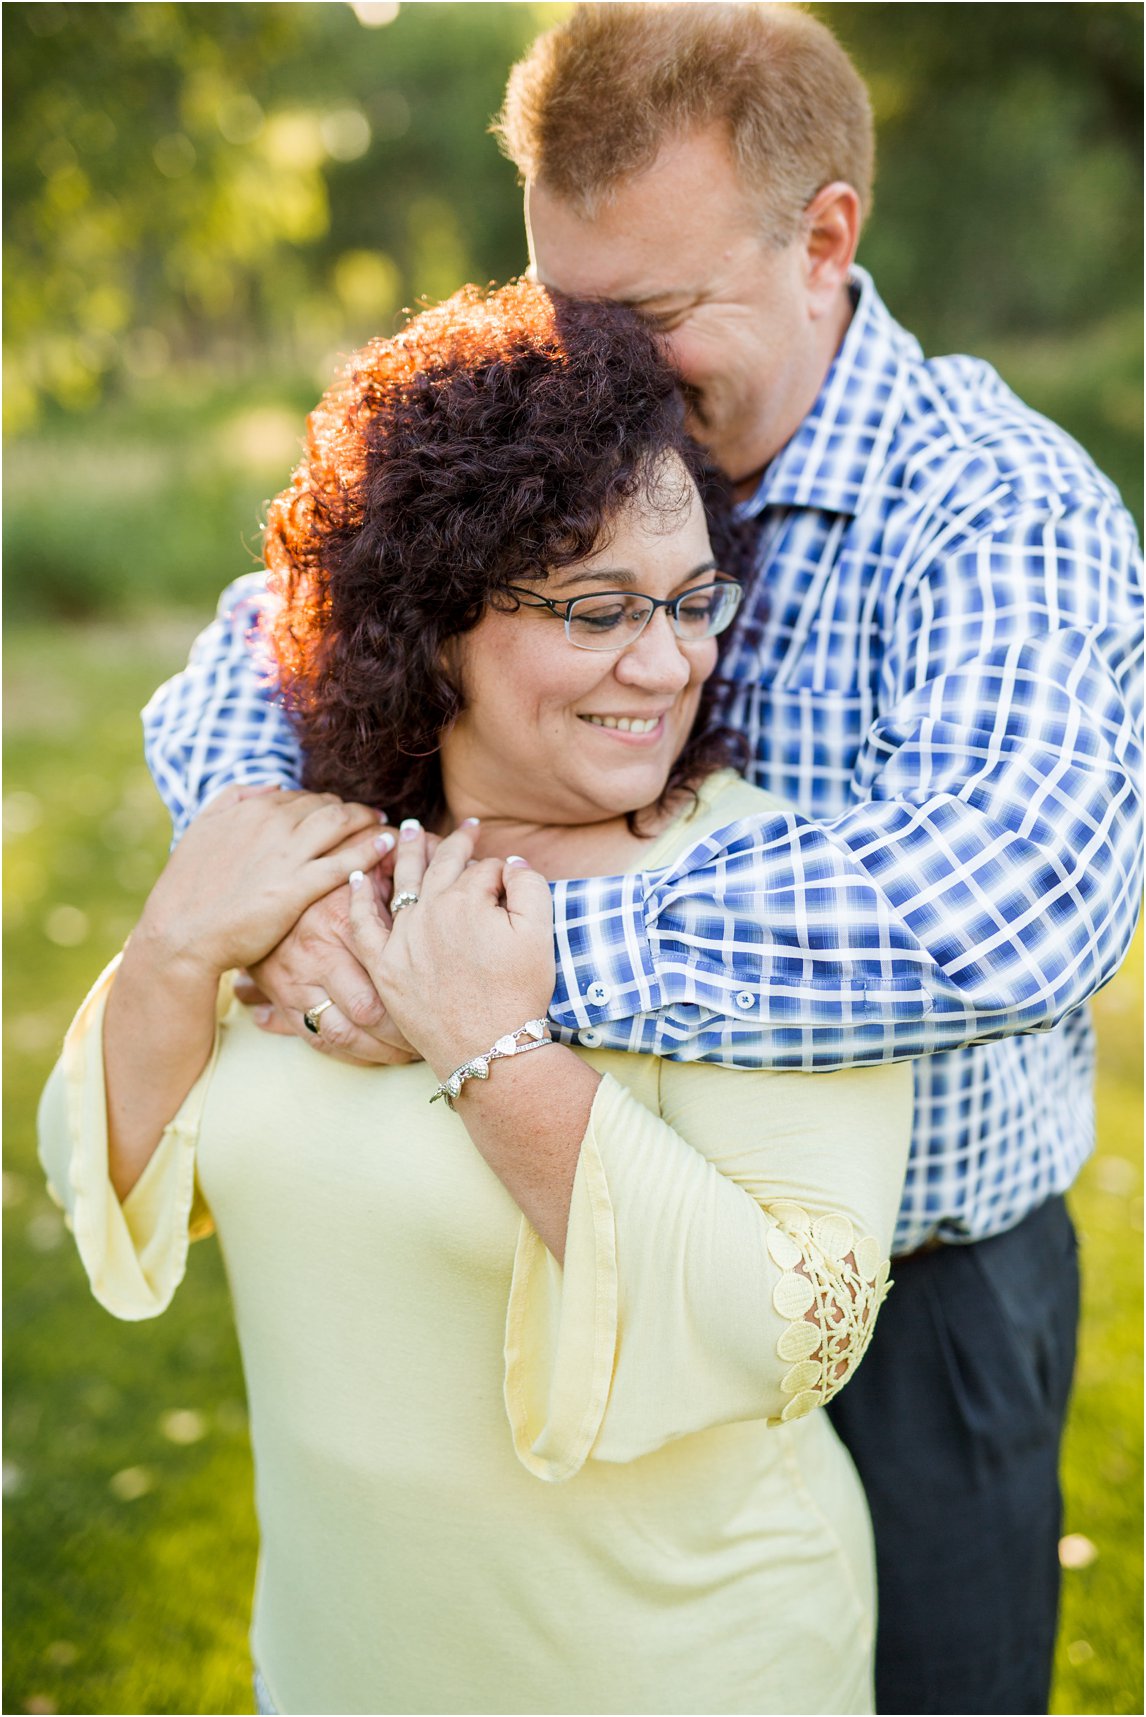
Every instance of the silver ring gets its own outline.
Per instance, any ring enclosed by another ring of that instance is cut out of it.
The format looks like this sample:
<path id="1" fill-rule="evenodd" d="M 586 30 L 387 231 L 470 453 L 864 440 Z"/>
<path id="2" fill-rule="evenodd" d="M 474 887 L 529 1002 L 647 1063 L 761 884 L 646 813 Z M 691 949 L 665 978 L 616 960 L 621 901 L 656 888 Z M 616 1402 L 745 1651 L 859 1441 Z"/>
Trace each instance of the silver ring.
<path id="1" fill-rule="evenodd" d="M 318 1035 L 320 1031 L 320 1019 L 325 1010 L 334 1005 L 332 1000 L 328 998 L 303 1013 L 303 1021 L 306 1028 L 313 1034 Z"/>
<path id="2" fill-rule="evenodd" d="M 417 892 L 409 890 L 403 890 L 393 897 L 390 910 L 392 919 L 402 910 L 418 903 L 419 897 Z"/>

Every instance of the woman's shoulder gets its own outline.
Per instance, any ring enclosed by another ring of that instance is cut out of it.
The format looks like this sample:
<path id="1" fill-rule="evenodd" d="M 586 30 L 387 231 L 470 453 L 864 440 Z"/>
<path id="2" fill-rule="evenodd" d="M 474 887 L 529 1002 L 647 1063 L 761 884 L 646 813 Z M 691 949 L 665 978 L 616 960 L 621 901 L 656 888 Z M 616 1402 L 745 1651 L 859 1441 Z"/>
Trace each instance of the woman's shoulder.
<path id="1" fill-rule="evenodd" d="M 751 784 L 734 770 L 726 769 L 715 772 L 698 785 L 678 814 L 657 836 L 641 859 L 641 869 L 657 868 L 670 863 L 680 853 L 712 833 L 743 818 L 790 812 L 794 807 L 777 796 Z"/>

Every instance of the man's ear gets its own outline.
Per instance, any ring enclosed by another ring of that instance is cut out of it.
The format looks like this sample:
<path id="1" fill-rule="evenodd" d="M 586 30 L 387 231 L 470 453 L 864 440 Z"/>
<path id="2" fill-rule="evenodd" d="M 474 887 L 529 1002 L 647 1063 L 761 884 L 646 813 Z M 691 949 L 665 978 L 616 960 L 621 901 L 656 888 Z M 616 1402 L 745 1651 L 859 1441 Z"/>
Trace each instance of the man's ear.
<path id="1" fill-rule="evenodd" d="M 853 187 L 842 181 L 834 181 L 821 188 L 803 212 L 803 239 L 809 306 L 813 319 L 831 312 L 838 302 L 841 289 L 845 286 L 857 247 L 862 219 L 859 195 Z"/>

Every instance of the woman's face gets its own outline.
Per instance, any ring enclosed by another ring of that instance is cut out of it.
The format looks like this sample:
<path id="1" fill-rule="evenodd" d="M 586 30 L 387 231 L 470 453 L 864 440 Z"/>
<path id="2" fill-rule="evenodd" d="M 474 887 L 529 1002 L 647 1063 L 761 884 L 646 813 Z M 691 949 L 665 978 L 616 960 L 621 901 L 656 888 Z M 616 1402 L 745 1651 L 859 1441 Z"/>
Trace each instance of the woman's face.
<path id="1" fill-rule="evenodd" d="M 703 685 L 717 662 L 716 638 L 686 644 L 677 638 L 665 611 L 658 608 L 636 640 L 614 651 L 589 651 L 570 644 L 561 618 L 543 607 L 523 606 L 513 613 L 489 609 L 477 627 L 458 641 L 461 681 L 467 707 L 442 740 L 442 772 L 447 801 L 457 814 L 569 825 L 602 821 L 655 803 L 693 726 Z M 608 540 L 587 558 L 556 573 L 536 587 L 555 602 L 609 590 L 630 590 L 665 599 L 713 581 L 714 563 L 700 497 L 683 467 L 675 458 L 664 468 L 659 486 L 667 505 L 636 501 L 613 521 Z"/>

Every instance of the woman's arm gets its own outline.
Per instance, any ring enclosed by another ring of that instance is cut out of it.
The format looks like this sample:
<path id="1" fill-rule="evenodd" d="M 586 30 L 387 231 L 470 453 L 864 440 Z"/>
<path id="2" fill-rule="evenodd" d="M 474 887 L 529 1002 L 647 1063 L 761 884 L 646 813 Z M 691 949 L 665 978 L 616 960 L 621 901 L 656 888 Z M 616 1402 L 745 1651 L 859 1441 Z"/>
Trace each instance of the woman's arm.
<path id="1" fill-rule="evenodd" d="M 887 1256 L 911 1137 L 912 1077 L 905 1065 L 824 1075 L 756 1073 L 617 1056 L 616 1077 L 604 1076 L 571 1050 L 557 1047 L 494 1063 L 486 1080 L 469 1079 L 455 1101 L 460 1120 L 524 1213 L 506 1321 L 506 1401 L 518 1456 L 533 1473 L 552 1482 L 569 1477 L 589 1458 L 627 1462 L 695 1431 L 749 1420 L 787 1421 L 823 1403 L 843 1384 L 866 1349 L 887 1283 Z M 522 864 L 466 863 L 471 838 L 461 830 L 444 843 L 388 938 L 363 887 L 352 887 L 351 919 L 360 954 L 392 1011 L 441 1079 L 541 1011 L 548 984 L 548 891 L 542 878 Z"/>
<path id="2" fill-rule="evenodd" d="M 523 1222 L 507 1308 L 505 1396 L 517 1457 L 537 1476 L 553 1483 L 572 1477 L 587 1460 L 622 1463 L 641 1458 L 682 1437 L 749 1422 L 783 1424 L 824 1405 L 848 1380 L 866 1351 L 888 1283 L 888 1253 L 911 1133 L 912 1077 L 905 1064 L 825 1075 L 755 1073 L 610 1055 L 581 1146 L 561 1268 Z"/>
<path id="3" fill-rule="evenodd" d="M 240 786 L 223 794 L 198 817 L 165 866 L 126 949 L 108 999 L 104 1027 L 104 1066 L 108 1127 L 108 1173 L 119 1201 L 126 1198 L 151 1160 L 164 1130 L 206 1065 L 214 1043 L 216 1003 L 220 978 L 228 969 L 253 964 L 271 950 L 311 902 L 341 884 L 351 864 L 363 869 L 376 863 L 392 839 L 379 833 L 376 812 L 325 796 Z"/>
<path id="4" fill-rule="evenodd" d="M 401 1029 L 443 1082 L 460 1066 L 547 1009 L 554 978 L 551 898 L 546 880 L 521 860 L 470 862 L 474 832 L 464 825 L 440 845 L 427 867 L 421 837 L 400 841 L 394 876 L 395 895 L 407 888 L 419 894 L 418 904 L 400 912 L 388 933 L 373 901 L 372 890 L 351 877 L 350 928 L 359 957 Z M 455 1103 L 474 1144 L 558 1261 L 563 1258 L 570 1199 L 581 1145 L 600 1078 L 578 1055 L 561 1045 L 496 1061 L 488 1080 L 469 1078 Z"/>

